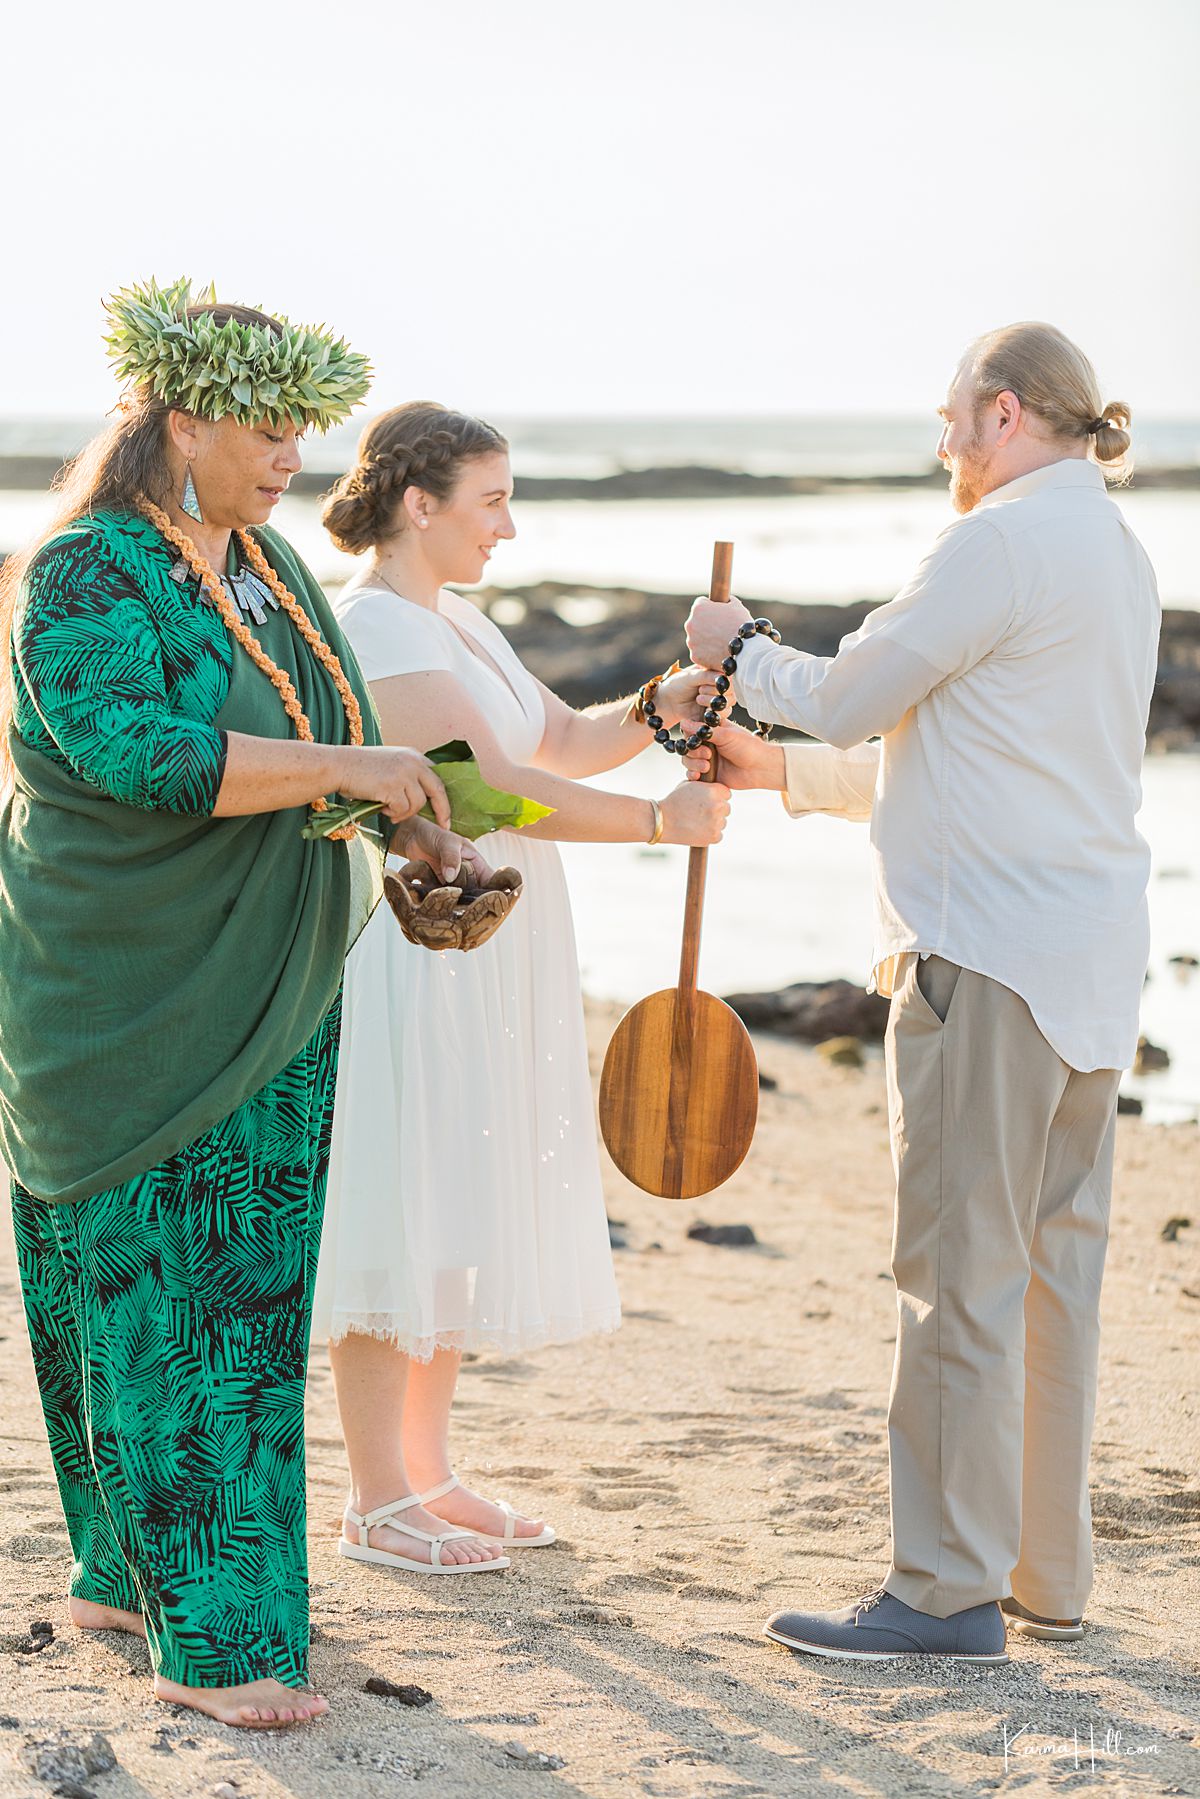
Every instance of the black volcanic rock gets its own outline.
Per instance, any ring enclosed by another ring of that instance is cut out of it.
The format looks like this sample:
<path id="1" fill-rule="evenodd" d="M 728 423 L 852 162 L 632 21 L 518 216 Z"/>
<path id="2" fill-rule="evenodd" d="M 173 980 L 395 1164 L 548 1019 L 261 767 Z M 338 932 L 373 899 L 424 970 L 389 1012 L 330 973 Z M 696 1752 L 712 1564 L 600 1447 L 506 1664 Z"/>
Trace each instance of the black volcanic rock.
<path id="1" fill-rule="evenodd" d="M 887 1021 L 889 1001 L 843 979 L 820 983 L 796 983 L 779 990 L 726 996 L 726 1002 L 751 1030 L 776 1032 L 814 1045 L 834 1038 L 857 1038 L 864 1041 L 882 1041 Z"/>
<path id="2" fill-rule="evenodd" d="M 583 707 L 632 692 L 677 659 L 686 661 L 683 627 L 692 597 L 619 588 L 592 588 L 566 583 L 544 582 L 519 590 L 489 588 L 472 596 L 488 612 L 499 611 L 496 621 L 530 671 L 572 706 Z M 843 606 L 785 606 L 773 608 L 787 641 L 814 654 L 833 655 L 843 636 L 856 630 L 876 602 L 866 601 Z M 745 603 L 757 614 L 773 612 L 768 602 L 746 597 Z M 514 602 L 524 609 L 523 616 L 513 618 Z M 587 622 L 573 622 L 580 613 Z"/>

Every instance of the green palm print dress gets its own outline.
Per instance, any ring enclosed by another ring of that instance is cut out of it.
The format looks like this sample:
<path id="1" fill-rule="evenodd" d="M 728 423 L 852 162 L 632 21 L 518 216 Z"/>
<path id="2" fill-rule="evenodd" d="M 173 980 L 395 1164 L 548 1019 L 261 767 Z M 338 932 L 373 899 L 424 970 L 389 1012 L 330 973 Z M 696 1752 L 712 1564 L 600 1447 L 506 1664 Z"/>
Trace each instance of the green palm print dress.
<path id="1" fill-rule="evenodd" d="M 9 1170 L 26 1314 L 54 1464 L 74 1552 L 73 1595 L 144 1614 L 155 1669 L 188 1686 L 229 1686 L 270 1675 L 293 1686 L 307 1679 L 308 1624 L 303 1435 L 305 1361 L 332 1121 L 342 961 L 378 890 L 367 847 L 302 839 L 305 809 L 214 820 L 229 730 L 283 738 L 292 730 L 276 690 L 236 645 L 159 534 L 136 515 L 96 514 L 52 541 L 31 564 L 13 627 L 15 789 L 0 819 L 0 1151 Z M 281 611 L 255 634 L 294 680 L 318 741 L 345 741 L 345 715 L 332 682 Z M 274 532 L 260 532 L 263 550 L 341 659 L 363 709 L 367 742 L 379 741 L 368 693 L 317 584 Z"/>

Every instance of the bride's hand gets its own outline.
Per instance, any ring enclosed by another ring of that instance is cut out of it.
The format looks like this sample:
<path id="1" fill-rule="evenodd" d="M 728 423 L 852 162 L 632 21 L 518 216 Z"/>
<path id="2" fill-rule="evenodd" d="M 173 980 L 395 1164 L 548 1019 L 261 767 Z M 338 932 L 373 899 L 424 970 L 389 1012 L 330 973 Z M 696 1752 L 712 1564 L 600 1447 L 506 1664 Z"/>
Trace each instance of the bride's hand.
<path id="1" fill-rule="evenodd" d="M 654 709 L 667 726 L 679 724 L 694 727 L 701 722 L 705 709 L 717 695 L 714 670 L 693 665 L 662 681 L 655 696 Z M 735 703 L 735 695 L 731 686 L 725 696 L 729 708 Z M 728 708 L 718 707 L 719 712 Z"/>

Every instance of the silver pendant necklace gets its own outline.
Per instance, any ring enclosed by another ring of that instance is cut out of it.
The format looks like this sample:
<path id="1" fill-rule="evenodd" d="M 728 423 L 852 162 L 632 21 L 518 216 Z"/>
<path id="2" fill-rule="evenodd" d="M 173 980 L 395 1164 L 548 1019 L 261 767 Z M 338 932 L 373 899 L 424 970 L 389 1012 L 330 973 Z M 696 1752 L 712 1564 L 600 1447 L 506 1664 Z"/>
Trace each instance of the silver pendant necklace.
<path id="1" fill-rule="evenodd" d="M 271 590 L 256 573 L 243 563 L 239 552 L 235 551 L 237 565 L 233 573 L 225 573 L 220 576 L 225 591 L 240 611 L 244 620 L 261 627 L 267 623 L 268 615 L 266 608 L 276 611 L 280 610 L 280 603 Z M 198 583 L 200 597 L 204 603 L 211 605 L 207 592 L 184 558 L 179 558 L 170 571 L 171 578 L 181 585 L 190 578 Z"/>

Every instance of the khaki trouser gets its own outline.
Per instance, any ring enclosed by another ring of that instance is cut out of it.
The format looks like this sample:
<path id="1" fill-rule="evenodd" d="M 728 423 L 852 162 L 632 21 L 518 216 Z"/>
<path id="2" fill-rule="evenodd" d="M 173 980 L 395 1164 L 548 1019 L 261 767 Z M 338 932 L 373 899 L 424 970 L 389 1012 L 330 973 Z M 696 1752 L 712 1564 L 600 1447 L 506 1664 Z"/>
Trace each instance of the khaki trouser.
<path id="1" fill-rule="evenodd" d="M 922 963 L 914 954 L 901 965 L 887 1029 L 887 1076 L 897 1194 L 892 1266 L 898 1293 L 899 1320 L 889 1416 L 893 1564 L 885 1586 L 907 1604 L 938 1617 L 1011 1594 L 1040 1616 L 1082 1616 L 1093 1574 L 1087 1470 L 1095 1404 L 1099 1298 L 1107 1240 L 1118 1071 L 1075 1072 L 1049 1047 L 1023 1000 L 998 982 L 932 956 Z"/>

